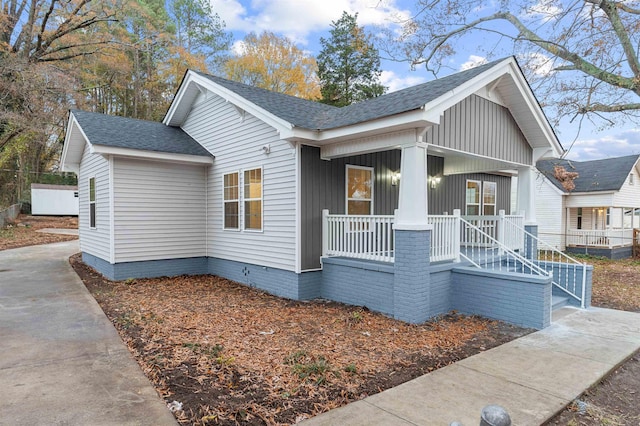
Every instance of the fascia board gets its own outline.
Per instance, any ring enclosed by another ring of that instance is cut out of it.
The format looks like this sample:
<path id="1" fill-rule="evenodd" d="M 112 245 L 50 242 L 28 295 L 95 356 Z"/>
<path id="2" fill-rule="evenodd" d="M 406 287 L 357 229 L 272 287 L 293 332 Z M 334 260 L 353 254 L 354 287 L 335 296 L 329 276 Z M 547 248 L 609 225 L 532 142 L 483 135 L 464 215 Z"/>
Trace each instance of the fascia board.
<path id="1" fill-rule="evenodd" d="M 163 121 L 164 125 L 172 122 L 173 115 L 181 102 L 188 100 L 184 99 L 184 95 L 189 85 L 195 84 L 204 88 L 217 95 L 275 128 L 278 132 L 283 133 L 292 130 L 294 126 L 290 123 L 265 110 L 232 91 L 208 79 L 197 74 L 189 70 L 176 97 Z"/>
<path id="2" fill-rule="evenodd" d="M 70 148 L 74 140 L 72 136 L 75 131 L 79 132 L 85 142 L 91 145 L 89 140 L 71 111 L 69 114 L 69 121 L 67 125 L 63 150 L 60 161 L 61 170 L 66 171 L 78 172 L 80 162 L 81 158 L 73 159 L 68 158 Z"/>
<path id="3" fill-rule="evenodd" d="M 213 164 L 213 157 L 183 154 L 159 152 L 153 151 L 132 149 L 119 147 L 114 147 L 102 145 L 90 145 L 90 153 L 100 154 L 104 156 L 112 155 L 133 158 L 173 162 L 180 163 L 209 165 Z"/>

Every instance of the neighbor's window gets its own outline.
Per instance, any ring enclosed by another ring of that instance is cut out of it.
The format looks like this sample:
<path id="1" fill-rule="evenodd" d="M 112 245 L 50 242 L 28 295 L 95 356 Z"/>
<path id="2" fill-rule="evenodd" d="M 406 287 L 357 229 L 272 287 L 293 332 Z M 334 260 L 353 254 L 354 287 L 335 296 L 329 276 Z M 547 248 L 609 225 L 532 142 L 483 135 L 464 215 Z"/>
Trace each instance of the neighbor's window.
<path id="1" fill-rule="evenodd" d="M 475 216 L 480 215 L 481 191 L 481 182 L 473 180 L 466 180 L 466 215 Z"/>
<path id="2" fill-rule="evenodd" d="M 89 180 L 89 198 L 90 220 L 90 228 L 96 228 L 96 196 L 95 177 L 91 177 Z"/>
<path id="3" fill-rule="evenodd" d="M 370 167 L 366 167 L 346 165 L 346 192 L 347 214 L 352 215 L 369 215 L 373 214 L 373 183 L 374 169 Z"/>
<path id="4" fill-rule="evenodd" d="M 244 229 L 249 230 L 262 230 L 262 199 L 263 195 L 262 190 L 262 168 L 258 168 L 244 171 Z"/>
<path id="5" fill-rule="evenodd" d="M 577 211 L 577 229 L 582 229 L 582 223 L 583 213 L 582 208 L 578 208 Z"/>
<path id="6" fill-rule="evenodd" d="M 225 229 L 239 229 L 239 175 L 238 171 L 233 173 L 225 174 L 223 177 L 224 192 L 223 196 L 224 212 L 224 223 L 223 225 Z"/>
<path id="7" fill-rule="evenodd" d="M 634 184 L 634 175 L 635 174 L 631 173 L 629 175 L 629 184 L 632 185 Z"/>
<path id="8" fill-rule="evenodd" d="M 483 181 L 483 215 L 492 216 L 496 214 L 496 190 L 497 186 L 496 182 Z"/>

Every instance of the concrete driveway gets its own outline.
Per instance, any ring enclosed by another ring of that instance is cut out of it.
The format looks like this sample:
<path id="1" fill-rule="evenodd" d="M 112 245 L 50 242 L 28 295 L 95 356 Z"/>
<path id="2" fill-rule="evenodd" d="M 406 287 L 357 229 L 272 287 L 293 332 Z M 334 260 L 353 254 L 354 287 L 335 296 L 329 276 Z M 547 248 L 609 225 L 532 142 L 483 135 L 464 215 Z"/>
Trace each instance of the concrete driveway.
<path id="1" fill-rule="evenodd" d="M 0 425 L 175 425 L 176 421 L 130 354 L 112 325 L 68 263 L 68 257 L 79 251 L 78 240 L 67 242 L 0 251 L 0 385 Z"/>

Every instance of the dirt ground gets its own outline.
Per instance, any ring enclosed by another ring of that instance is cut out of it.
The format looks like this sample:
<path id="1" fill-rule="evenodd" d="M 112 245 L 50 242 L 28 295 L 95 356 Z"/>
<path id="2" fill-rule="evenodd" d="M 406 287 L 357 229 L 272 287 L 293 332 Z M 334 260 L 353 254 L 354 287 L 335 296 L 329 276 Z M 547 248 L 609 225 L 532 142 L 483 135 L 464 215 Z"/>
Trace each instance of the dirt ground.
<path id="1" fill-rule="evenodd" d="M 177 419 L 182 424 L 251 425 L 291 424 L 394 386 L 479 352 L 504 343 L 532 331 L 489 320 L 452 314 L 418 326 L 407 324 L 361 308 L 324 301 L 300 302 L 282 299 L 219 277 L 204 276 L 146 279 L 110 282 L 82 263 L 76 254 L 70 262 L 112 322 L 158 391 L 172 406 Z"/>
<path id="2" fill-rule="evenodd" d="M 78 229 L 78 218 L 66 216 L 59 217 L 20 215 L 15 221 L 5 228 L 0 230 L 0 250 L 10 249 L 28 246 L 73 240 L 79 238 L 76 236 L 52 234 L 37 232 L 37 230 L 45 228 L 53 228 L 74 229 Z"/>
<path id="3" fill-rule="evenodd" d="M 588 391 L 547 424 L 550 425 L 585 426 L 607 425 L 612 426 L 631 425 L 636 426 L 640 425 L 640 359 L 640 352 L 636 352 L 632 357 L 597 385 Z M 635 259 L 615 261 L 589 258 L 587 262 L 594 265 L 592 303 L 596 306 L 635 312 L 640 312 L 640 261 Z"/>

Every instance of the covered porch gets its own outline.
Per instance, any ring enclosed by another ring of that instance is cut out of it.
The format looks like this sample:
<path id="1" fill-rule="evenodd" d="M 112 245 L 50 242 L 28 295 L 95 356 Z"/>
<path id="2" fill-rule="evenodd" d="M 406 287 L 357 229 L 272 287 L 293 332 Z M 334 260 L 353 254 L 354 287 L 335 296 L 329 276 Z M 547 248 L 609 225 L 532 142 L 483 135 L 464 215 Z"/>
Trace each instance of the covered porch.
<path id="1" fill-rule="evenodd" d="M 633 243 L 633 229 L 640 227 L 640 209 L 629 207 L 567 207 L 566 212 L 568 228 L 566 232 L 566 245 L 568 249 L 590 247 L 601 249 L 614 249 L 624 247 L 631 247 Z"/>

